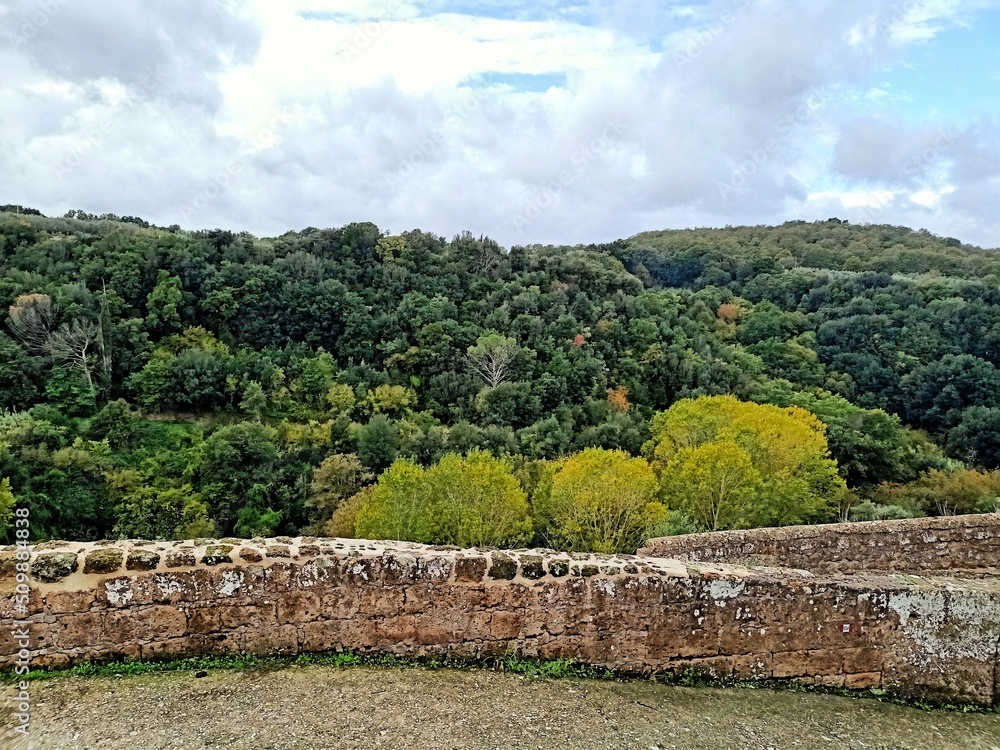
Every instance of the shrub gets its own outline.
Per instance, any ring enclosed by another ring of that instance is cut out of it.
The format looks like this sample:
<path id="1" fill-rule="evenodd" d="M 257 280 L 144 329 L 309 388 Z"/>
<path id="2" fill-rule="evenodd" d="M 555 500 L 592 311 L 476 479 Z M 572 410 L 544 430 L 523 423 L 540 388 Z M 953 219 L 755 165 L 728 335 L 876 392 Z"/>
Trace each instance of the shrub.
<path id="1" fill-rule="evenodd" d="M 567 459 L 552 476 L 550 484 L 542 482 L 536 492 L 535 510 L 544 525 L 543 535 L 553 547 L 573 551 L 594 551 L 604 553 L 633 553 L 647 537 L 652 528 L 666 517 L 666 507 L 657 501 L 658 486 L 654 472 L 644 459 L 631 457 L 623 451 L 589 448 Z"/>
<path id="2" fill-rule="evenodd" d="M 526 496 L 507 461 L 495 458 L 487 452 L 475 450 L 464 457 L 447 453 L 437 465 L 425 470 L 409 460 L 398 460 L 379 479 L 372 492 L 362 503 L 356 518 L 356 533 L 360 537 L 470 546 L 514 546 L 527 542 L 533 530 Z"/>

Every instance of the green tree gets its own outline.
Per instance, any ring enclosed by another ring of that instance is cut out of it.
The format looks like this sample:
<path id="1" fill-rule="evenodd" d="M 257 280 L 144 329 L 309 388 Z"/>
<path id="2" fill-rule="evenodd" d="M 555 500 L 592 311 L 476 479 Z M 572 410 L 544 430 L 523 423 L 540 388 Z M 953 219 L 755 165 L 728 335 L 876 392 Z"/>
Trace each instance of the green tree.
<path id="1" fill-rule="evenodd" d="M 329 520 L 342 502 L 358 493 L 361 489 L 372 481 L 374 477 L 354 454 L 336 454 L 326 457 L 313 473 L 306 505 L 315 509 L 317 515 L 315 522 L 321 524 Z"/>
<path id="2" fill-rule="evenodd" d="M 731 441 L 714 441 L 696 447 L 684 449 L 668 464 L 663 477 L 664 496 L 682 508 L 684 512 L 706 529 L 738 528 L 746 523 L 747 510 L 762 493 L 762 477 L 754 468 L 750 456 L 743 448 Z"/>
<path id="3" fill-rule="evenodd" d="M 379 385 L 367 394 L 364 401 L 364 406 L 374 414 L 394 414 L 404 411 L 416 402 L 416 394 L 410 389 L 395 385 Z"/>
<path id="4" fill-rule="evenodd" d="M 27 410 L 37 401 L 38 393 L 39 364 L 37 359 L 28 355 L 23 348 L 12 339 L 0 332 L 0 409 L 13 410 Z"/>
<path id="5" fill-rule="evenodd" d="M 299 401 L 311 408 L 319 410 L 324 408 L 327 398 L 336 370 L 336 366 L 331 355 L 327 352 L 321 352 L 315 356 L 305 359 L 299 376 L 292 381 L 291 390 Z"/>
<path id="6" fill-rule="evenodd" d="M 201 493 L 208 504 L 212 517 L 217 520 L 223 533 L 232 531 L 243 508 L 254 506 L 259 513 L 268 508 L 274 486 L 276 469 L 278 464 L 278 453 L 267 429 L 258 423 L 242 423 L 220 428 L 203 443 L 199 469 Z"/>
<path id="7" fill-rule="evenodd" d="M 135 419 L 127 402 L 123 398 L 107 403 L 91 420 L 87 432 L 89 438 L 93 440 L 102 440 L 106 439 L 111 447 L 117 450 L 121 450 L 129 446 L 135 434 Z"/>
<path id="8" fill-rule="evenodd" d="M 1000 469 L 1000 408 L 971 407 L 962 412 L 958 424 L 949 434 L 947 444 L 950 453 L 972 464 L 991 470 Z"/>
<path id="9" fill-rule="evenodd" d="M 208 508 L 190 484 L 181 484 L 176 486 L 149 484 L 136 470 L 120 470 L 106 474 L 112 497 L 116 499 L 114 533 L 121 538 L 164 540 L 186 539 L 211 536 L 216 527 L 208 515 Z"/>
<path id="10" fill-rule="evenodd" d="M 0 538 L 5 537 L 11 525 L 17 501 L 12 491 L 9 478 L 4 477 L 0 482 Z"/>
<path id="11" fill-rule="evenodd" d="M 157 338 L 165 336 L 180 330 L 182 326 L 180 312 L 184 301 L 180 278 L 176 276 L 171 276 L 167 270 L 159 270 L 156 285 L 146 298 L 146 329 Z"/>
<path id="12" fill-rule="evenodd" d="M 906 481 L 915 477 L 924 466 L 919 455 L 910 449 L 908 436 L 898 417 L 879 410 L 863 409 L 851 403 L 845 398 L 822 392 L 808 392 L 798 391 L 785 381 L 769 381 L 754 390 L 752 396 L 754 401 L 783 407 L 798 406 L 817 416 L 824 423 L 831 457 L 837 461 L 839 471 L 850 487 L 874 485 L 884 482 Z"/>
<path id="13" fill-rule="evenodd" d="M 544 524 L 542 534 L 554 547 L 574 551 L 591 551 L 605 553 L 634 553 L 654 527 L 666 517 L 667 508 L 657 500 L 658 484 L 653 470 L 644 459 L 631 457 L 622 451 L 590 448 L 567 459 L 552 476 L 551 483 L 543 482 L 533 499 L 533 506 L 540 523 Z"/>
<path id="14" fill-rule="evenodd" d="M 356 401 L 356 397 L 354 391 L 349 385 L 341 383 L 332 383 L 328 389 L 326 396 L 326 401 L 332 415 L 336 417 L 343 415 L 349 415 L 350 411 L 354 408 Z"/>
<path id="15" fill-rule="evenodd" d="M 531 538 L 533 525 L 526 495 L 514 475 L 510 460 L 495 458 L 486 451 L 473 451 L 463 457 L 447 453 L 439 463 L 427 470 L 426 474 L 432 495 L 438 497 L 444 505 L 446 543 L 471 547 L 510 547 L 524 544 Z"/>
<path id="16" fill-rule="evenodd" d="M 364 426 L 358 430 L 357 441 L 357 454 L 363 464 L 370 469 L 377 471 L 381 471 L 388 467 L 396 459 L 400 446 L 400 438 L 395 425 L 383 415 L 377 414 Z"/>
<path id="17" fill-rule="evenodd" d="M 240 410 L 249 415 L 259 422 L 263 412 L 267 405 L 267 397 L 259 382 L 254 381 L 250 381 L 244 390 L 243 397 L 239 406 Z"/>

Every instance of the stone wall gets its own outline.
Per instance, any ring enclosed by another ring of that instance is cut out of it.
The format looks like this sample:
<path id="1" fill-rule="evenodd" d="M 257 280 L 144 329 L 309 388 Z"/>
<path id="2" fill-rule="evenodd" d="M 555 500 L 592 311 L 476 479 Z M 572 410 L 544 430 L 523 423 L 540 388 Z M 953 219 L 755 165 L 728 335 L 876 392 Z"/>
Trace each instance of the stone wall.
<path id="1" fill-rule="evenodd" d="M 1000 513 L 915 519 L 819 525 L 706 533 L 654 539 L 638 552 L 640 556 L 668 557 L 690 561 L 708 561 L 784 567 L 823 573 L 845 574 L 861 571 L 887 571 L 943 573 L 965 577 L 995 576 L 1000 570 Z"/>
<path id="2" fill-rule="evenodd" d="M 9 671 L 29 653 L 32 668 L 60 668 L 93 661 L 132 659 L 152 660 L 215 654 L 292 654 L 346 649 L 475 659 L 512 653 L 549 659 L 566 657 L 637 674 L 676 673 L 690 669 L 720 677 L 787 679 L 851 688 L 881 688 L 904 695 L 989 704 L 997 700 L 1000 593 L 995 581 L 934 579 L 894 576 L 847 579 L 790 571 L 759 571 L 717 564 L 689 564 L 651 557 L 575 555 L 545 551 L 477 551 L 394 543 L 279 538 L 275 540 L 160 543 L 45 544 L 31 550 L 28 624 L 15 608 L 16 558 L 10 548 L 0 554 L 0 669 Z"/>

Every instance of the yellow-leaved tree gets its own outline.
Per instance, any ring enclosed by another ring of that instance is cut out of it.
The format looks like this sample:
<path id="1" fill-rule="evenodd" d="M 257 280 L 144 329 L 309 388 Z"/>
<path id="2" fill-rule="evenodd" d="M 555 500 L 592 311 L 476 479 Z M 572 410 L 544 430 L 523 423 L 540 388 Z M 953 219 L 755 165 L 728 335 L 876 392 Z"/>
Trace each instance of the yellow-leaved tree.
<path id="1" fill-rule="evenodd" d="M 633 553 L 647 537 L 649 530 L 665 518 L 667 509 L 657 498 L 658 484 L 655 474 L 646 459 L 632 457 L 623 451 L 589 448 L 568 458 L 551 475 L 551 479 L 540 483 L 533 500 L 536 516 L 544 527 L 544 534 L 552 546 L 569 551 L 592 551 L 604 553 Z"/>
<path id="2" fill-rule="evenodd" d="M 474 547 L 511 547 L 526 543 L 532 536 L 533 525 L 526 496 L 509 461 L 496 458 L 486 451 L 473 450 L 466 457 L 448 453 L 435 465 L 426 470 L 408 460 L 397 460 L 383 473 L 370 493 L 362 499 L 354 525 L 358 537 L 375 539 L 390 539 Z"/>
<path id="3" fill-rule="evenodd" d="M 682 510 L 708 530 L 776 526 L 832 520 L 846 486 L 837 471 L 836 462 L 829 458 L 824 425 L 815 416 L 798 407 L 783 408 L 771 405 L 742 402 L 731 396 L 710 396 L 680 400 L 665 411 L 654 416 L 651 425 L 652 438 L 643 448 L 661 477 L 662 497 L 672 508 Z"/>

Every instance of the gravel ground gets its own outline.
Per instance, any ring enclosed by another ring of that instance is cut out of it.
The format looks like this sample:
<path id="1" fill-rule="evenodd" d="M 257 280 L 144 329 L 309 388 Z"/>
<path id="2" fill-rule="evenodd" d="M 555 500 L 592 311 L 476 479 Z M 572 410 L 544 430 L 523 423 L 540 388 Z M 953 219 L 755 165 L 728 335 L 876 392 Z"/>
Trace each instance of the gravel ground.
<path id="1" fill-rule="evenodd" d="M 416 668 L 291 668 L 262 672 L 215 672 L 199 680 L 188 672 L 118 678 L 61 678 L 32 685 L 32 749 L 91 750 L 101 748 L 302 750 L 372 748 L 473 749 L 512 748 L 734 750 L 853 748 L 868 750 L 1000 750 L 1000 714 L 928 712 L 866 700 L 765 690 L 686 688 L 643 682 L 625 683 L 527 678 L 481 670 L 428 670 Z M 25 748 L 10 738 L 10 700 L 0 710 L 3 727 L 0 748 Z"/>

